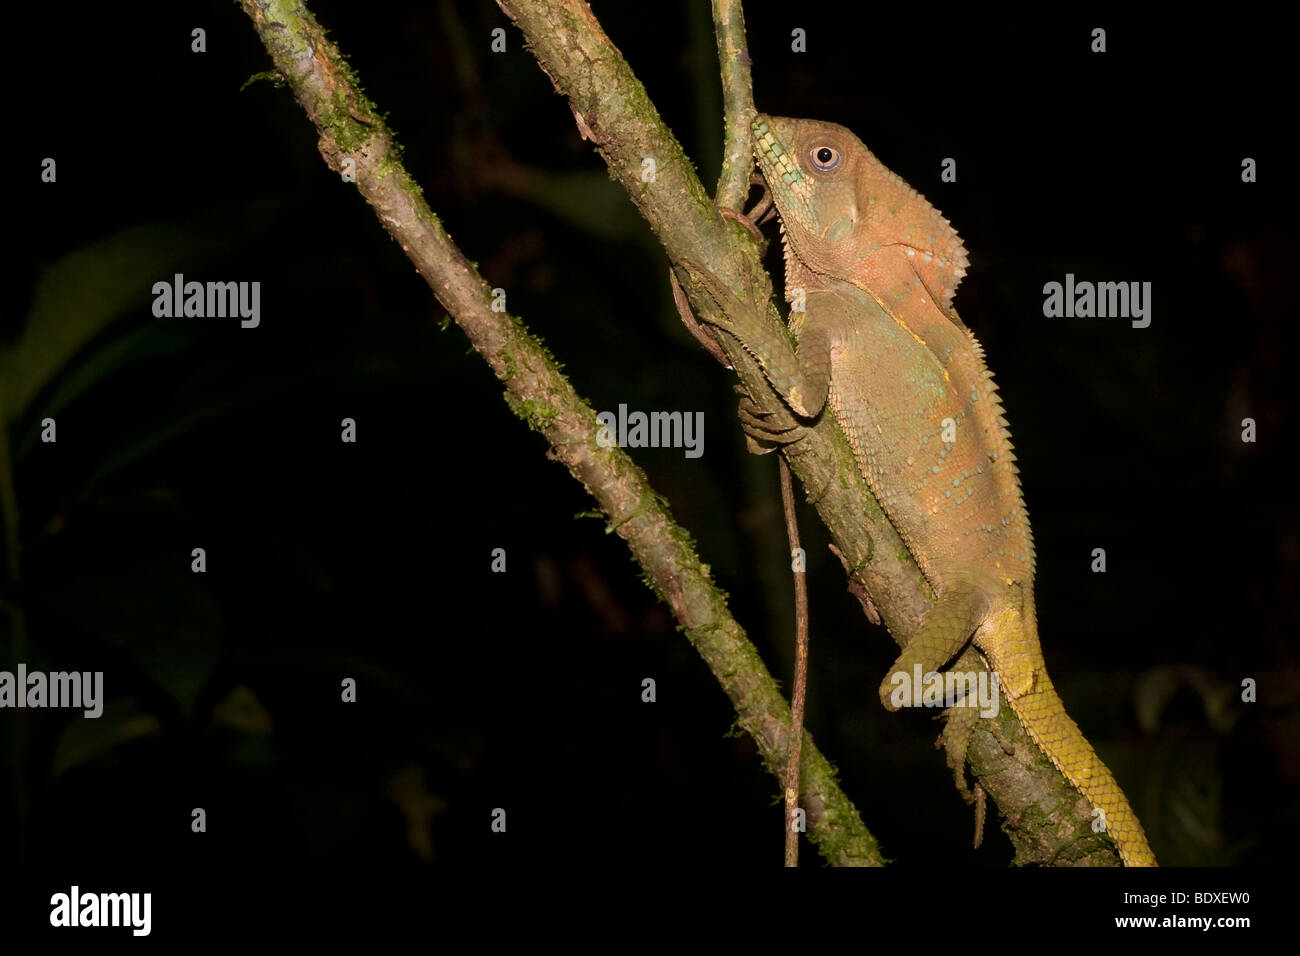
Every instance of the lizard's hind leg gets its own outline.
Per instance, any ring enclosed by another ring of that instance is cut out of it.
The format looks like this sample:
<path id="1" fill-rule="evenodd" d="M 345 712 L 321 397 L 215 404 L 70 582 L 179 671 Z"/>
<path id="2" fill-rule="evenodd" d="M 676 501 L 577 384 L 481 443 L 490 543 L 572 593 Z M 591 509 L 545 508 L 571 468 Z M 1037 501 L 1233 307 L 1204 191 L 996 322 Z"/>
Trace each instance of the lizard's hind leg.
<path id="1" fill-rule="evenodd" d="M 883 705 L 890 711 L 896 711 L 907 702 L 902 692 L 912 685 L 915 668 L 919 666 L 921 675 L 936 672 L 955 656 L 987 614 L 987 601 L 984 591 L 976 585 L 959 582 L 944 588 L 935 605 L 926 613 L 917 629 L 880 685 L 879 694 Z M 920 701 L 912 701 L 912 705 L 919 705 Z"/>

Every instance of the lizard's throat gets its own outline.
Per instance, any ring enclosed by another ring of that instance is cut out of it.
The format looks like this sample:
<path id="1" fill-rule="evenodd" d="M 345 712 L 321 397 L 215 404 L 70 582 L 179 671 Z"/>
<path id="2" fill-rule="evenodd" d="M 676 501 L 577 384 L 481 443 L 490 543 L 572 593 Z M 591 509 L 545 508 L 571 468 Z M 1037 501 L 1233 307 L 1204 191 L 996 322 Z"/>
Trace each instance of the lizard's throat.
<path id="1" fill-rule="evenodd" d="M 782 223 L 781 229 L 784 258 L 784 284 L 786 301 L 793 305 L 801 296 L 800 289 L 804 295 L 816 288 L 821 288 L 824 280 L 809 264 L 808 256 L 799 254 L 794 242 Z"/>

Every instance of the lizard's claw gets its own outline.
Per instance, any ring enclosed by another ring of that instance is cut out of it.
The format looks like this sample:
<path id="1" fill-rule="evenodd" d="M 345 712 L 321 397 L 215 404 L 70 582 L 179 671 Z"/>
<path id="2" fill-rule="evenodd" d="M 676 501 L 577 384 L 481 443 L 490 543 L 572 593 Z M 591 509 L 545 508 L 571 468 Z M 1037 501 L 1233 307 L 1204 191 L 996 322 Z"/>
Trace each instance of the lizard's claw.
<path id="1" fill-rule="evenodd" d="M 783 407 L 775 411 L 765 411 L 746 394 L 742 393 L 738 406 L 737 413 L 751 450 L 757 445 L 761 450 L 753 453 L 766 453 L 778 447 L 795 443 L 807 435 L 810 429 L 798 423 Z"/>
<path id="2" fill-rule="evenodd" d="M 763 176 L 757 173 L 750 178 L 750 186 L 757 185 L 763 187 L 763 193 L 759 200 L 745 216 L 756 225 L 761 225 L 775 216 L 776 212 L 772 195 Z"/>
<path id="3" fill-rule="evenodd" d="M 965 773 L 966 753 L 972 731 L 978 718 L 978 712 L 975 708 L 967 706 L 955 706 L 945 710 L 941 716 L 947 718 L 943 731 L 935 743 L 936 749 L 940 748 L 944 749 L 949 767 L 953 775 L 954 783 L 963 800 L 969 804 L 974 802 L 975 797 L 966 782 Z"/>
<path id="4" fill-rule="evenodd" d="M 766 182 L 761 175 L 755 174 L 750 178 L 750 186 L 758 185 L 762 187 L 764 191 L 761 197 L 748 213 L 740 213 L 726 207 L 718 206 L 718 212 L 723 216 L 731 219 L 741 224 L 757 239 L 761 242 L 764 238 L 758 227 L 764 220 L 774 214 L 774 209 L 772 197 L 766 186 Z"/>
<path id="5" fill-rule="evenodd" d="M 696 340 L 721 364 L 728 369 L 733 367 L 710 329 L 696 319 L 685 292 L 672 266 L 669 266 L 669 277 L 675 304 L 683 324 Z"/>
<path id="6" fill-rule="evenodd" d="M 724 207 L 717 207 L 720 214 L 741 224 L 759 241 L 763 241 L 763 236 L 754 221 L 749 216 Z"/>

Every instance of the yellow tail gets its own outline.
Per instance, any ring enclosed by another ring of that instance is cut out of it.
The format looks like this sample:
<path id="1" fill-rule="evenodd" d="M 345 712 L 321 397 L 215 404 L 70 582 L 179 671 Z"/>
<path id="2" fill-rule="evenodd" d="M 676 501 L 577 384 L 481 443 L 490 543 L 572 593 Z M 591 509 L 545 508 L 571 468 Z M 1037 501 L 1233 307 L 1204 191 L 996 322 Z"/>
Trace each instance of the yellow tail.
<path id="1" fill-rule="evenodd" d="M 1106 829 L 1117 845 L 1125 866 L 1154 866 L 1158 865 L 1139 821 L 1114 777 L 1098 756 L 1069 715 L 1044 670 L 1032 690 L 1014 699 L 1006 695 L 1008 702 L 1026 730 L 1055 766 L 1094 806 L 1104 812 Z"/>

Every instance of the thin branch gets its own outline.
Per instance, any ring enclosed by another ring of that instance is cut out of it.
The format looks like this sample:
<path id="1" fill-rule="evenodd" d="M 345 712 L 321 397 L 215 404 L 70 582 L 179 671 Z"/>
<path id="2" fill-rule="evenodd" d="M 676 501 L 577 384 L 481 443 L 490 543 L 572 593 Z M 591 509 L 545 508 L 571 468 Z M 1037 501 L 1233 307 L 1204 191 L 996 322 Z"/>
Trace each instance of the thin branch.
<path id="1" fill-rule="evenodd" d="M 752 93 L 751 62 L 746 45 L 742 0 L 713 0 L 713 14 L 724 100 L 725 122 L 724 156 L 715 199 L 719 209 L 742 210 L 747 195 L 754 166 L 751 123 L 755 110 Z"/>
<path id="2" fill-rule="evenodd" d="M 779 461 L 780 486 L 792 561 L 795 590 L 796 650 L 794 664 L 794 679 L 789 747 L 786 766 L 786 823 L 785 866 L 797 868 L 799 842 L 796 824 L 800 790 L 799 767 L 806 697 L 809 633 L 808 601 L 805 569 L 793 565 L 801 550 L 790 472 L 787 464 L 783 457 Z"/>

